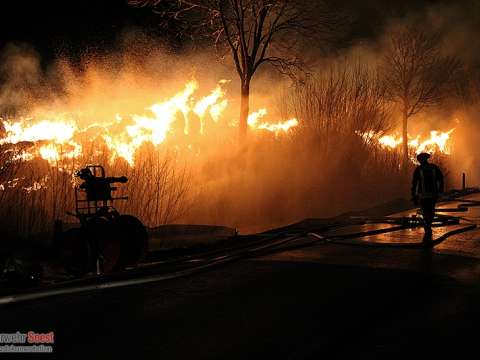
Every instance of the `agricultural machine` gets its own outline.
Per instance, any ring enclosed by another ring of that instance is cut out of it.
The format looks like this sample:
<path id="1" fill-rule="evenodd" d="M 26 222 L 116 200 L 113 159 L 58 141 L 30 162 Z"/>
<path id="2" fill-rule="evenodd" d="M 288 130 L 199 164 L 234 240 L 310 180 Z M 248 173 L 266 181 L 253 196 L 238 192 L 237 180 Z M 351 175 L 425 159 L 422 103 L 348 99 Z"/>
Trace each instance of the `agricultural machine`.
<path id="1" fill-rule="evenodd" d="M 127 183 L 127 177 L 106 177 L 104 168 L 99 165 L 89 165 L 74 174 L 82 182 L 75 186 L 75 212 L 68 213 L 79 220 L 80 227 L 76 227 L 60 233 L 58 237 L 61 258 L 67 272 L 78 276 L 93 272 L 99 274 L 111 272 L 134 266 L 143 258 L 147 251 L 148 235 L 145 227 L 139 219 L 131 215 L 121 215 L 114 207 L 115 201 L 127 201 L 128 197 L 113 197 L 111 193 L 117 190 L 116 183 Z"/>

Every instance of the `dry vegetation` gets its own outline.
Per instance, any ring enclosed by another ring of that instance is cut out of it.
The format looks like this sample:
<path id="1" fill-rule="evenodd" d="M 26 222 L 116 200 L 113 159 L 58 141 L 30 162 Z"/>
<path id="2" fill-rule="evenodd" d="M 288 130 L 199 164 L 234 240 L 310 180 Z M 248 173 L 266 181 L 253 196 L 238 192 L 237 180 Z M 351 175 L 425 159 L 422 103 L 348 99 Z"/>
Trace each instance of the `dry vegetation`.
<path id="1" fill-rule="evenodd" d="M 122 194 L 129 196 L 129 201 L 118 203 L 118 210 L 138 216 L 148 227 L 169 223 L 207 223 L 236 227 L 243 231 L 252 231 L 277 226 L 309 217 L 323 217 L 367 207 L 397 197 L 406 197 L 412 164 L 404 165 L 400 152 L 386 151 L 358 135 L 366 131 L 387 132 L 397 127 L 399 116 L 398 101 L 392 101 L 391 83 L 386 78 L 385 64 L 363 61 L 361 57 L 355 61 L 334 59 L 313 72 L 307 81 L 274 93 L 278 110 L 284 119 L 295 116 L 300 124 L 288 133 L 277 136 L 271 133 L 250 131 L 247 142 L 238 144 L 236 130 L 211 122 L 208 136 L 198 135 L 167 140 L 157 149 L 146 143 L 137 153 L 135 166 L 131 167 L 124 161 L 112 161 L 107 146 L 85 147 L 81 158 L 52 165 L 43 160 L 25 161 L 11 161 L 16 154 L 4 145 L 0 149 L 1 158 L 0 177 L 0 230 L 5 238 L 29 237 L 33 234 L 52 232 L 54 220 L 75 221 L 66 213 L 73 210 L 72 172 L 86 164 L 98 163 L 104 165 L 109 176 L 127 175 L 129 182 L 122 188 Z M 171 79 L 190 72 L 189 66 L 176 64 L 176 58 L 159 56 L 151 60 L 144 55 L 150 52 L 146 47 L 141 53 L 142 67 L 127 58 L 131 55 L 112 56 L 114 66 L 95 67 L 95 61 L 88 63 L 84 77 L 72 71 L 60 71 L 58 77 L 64 81 L 58 84 L 71 99 L 71 108 L 85 109 L 87 115 L 96 119 L 111 116 L 111 109 L 105 106 L 105 93 L 112 94 L 112 108 L 126 103 L 127 113 L 133 113 L 141 101 L 153 102 L 158 88 L 173 91 L 180 81 Z M 478 101 L 478 76 L 457 84 L 470 110 Z M 17 107 L 23 110 L 36 98 L 28 92 L 18 97 L 29 101 L 4 101 L 0 103 L 2 111 L 15 113 Z M 278 89 L 280 84 L 260 79 L 254 89 Z M 214 83 L 218 80 L 218 71 L 213 66 L 200 75 Z M 176 151 L 175 144 L 193 144 L 195 156 Z M 26 76 L 27 88 L 43 82 Z M 32 59 L 28 64 L 37 77 L 40 72 Z M 252 102 L 261 97 L 261 90 L 252 93 Z M 105 69 L 111 71 L 103 79 L 99 74 Z M 26 90 L 15 81 L 13 89 Z M 238 97 L 232 101 L 240 108 Z M 200 61 L 205 64 L 206 54 Z M 55 99 L 50 90 L 50 99 Z"/>
<path id="2" fill-rule="evenodd" d="M 83 157 L 51 166 L 45 161 L 39 160 L 25 162 L 3 161 L 1 180 L 5 187 L 0 193 L 2 226 L 4 235 L 29 237 L 32 233 L 51 232 L 55 219 L 75 221 L 65 213 L 73 209 L 72 172 L 85 164 L 98 163 L 105 165 L 107 174 L 113 176 L 126 175 L 130 180 L 120 193 L 130 196 L 128 201 L 117 203 L 121 212 L 136 215 L 148 226 L 177 222 L 208 223 L 237 227 L 244 231 L 252 231 L 280 225 L 307 217 L 331 216 L 340 212 L 363 208 L 404 194 L 409 183 L 400 167 L 400 155 L 395 152 L 387 152 L 361 138 L 358 133 L 370 130 L 380 132 L 390 130 L 392 110 L 386 98 L 384 83 L 375 69 L 356 63 L 343 62 L 324 70 L 301 86 L 289 88 L 277 98 L 279 108 L 301 120 L 299 126 L 289 133 L 278 136 L 262 133 L 250 133 L 249 142 L 240 145 L 235 141 L 218 140 L 199 145 L 203 151 L 200 160 L 185 156 L 172 150 L 167 143 L 161 152 L 147 144 L 137 153 L 135 168 L 122 161 L 110 162 L 110 155 L 107 148 L 84 151 Z M 29 189 L 36 183 L 39 189 Z"/>
<path id="3" fill-rule="evenodd" d="M 109 163 L 106 152 L 94 157 L 77 159 L 52 165 L 43 160 L 23 161 L 4 161 L 1 175 L 2 189 L 0 193 L 0 209 L 1 229 L 4 240 L 13 240 L 19 237 L 24 238 L 43 233 L 52 234 L 55 220 L 62 220 L 66 222 L 77 222 L 75 218 L 67 213 L 74 211 L 74 186 L 76 179 L 71 175 L 84 164 L 95 163 L 104 164 L 107 174 L 122 174 L 127 176 L 130 180 L 126 187 L 119 187 L 118 196 L 128 194 L 130 201 L 117 201 L 118 210 L 122 212 L 132 214 L 142 219 L 146 225 L 151 226 L 172 222 L 185 211 L 186 199 L 189 178 L 185 167 L 176 163 L 174 156 L 167 153 L 150 152 L 142 157 L 136 168 L 129 167 L 123 162 Z"/>
<path id="4" fill-rule="evenodd" d="M 280 225 L 307 217 L 330 216 L 343 211 L 363 208 L 404 194 L 408 185 L 404 168 L 400 169 L 400 153 L 379 149 L 374 143 L 365 142 L 358 134 L 370 129 L 380 133 L 391 128 L 391 108 L 386 100 L 383 83 L 377 72 L 359 64 L 343 63 L 330 68 L 300 87 L 287 89 L 278 99 L 280 109 L 301 119 L 300 125 L 287 135 L 277 137 L 251 133 L 249 144 L 239 148 L 225 147 L 223 151 L 212 156 L 192 176 L 194 187 L 199 190 L 183 219 L 190 222 L 215 223 L 238 227 L 243 230 L 252 231 Z"/>

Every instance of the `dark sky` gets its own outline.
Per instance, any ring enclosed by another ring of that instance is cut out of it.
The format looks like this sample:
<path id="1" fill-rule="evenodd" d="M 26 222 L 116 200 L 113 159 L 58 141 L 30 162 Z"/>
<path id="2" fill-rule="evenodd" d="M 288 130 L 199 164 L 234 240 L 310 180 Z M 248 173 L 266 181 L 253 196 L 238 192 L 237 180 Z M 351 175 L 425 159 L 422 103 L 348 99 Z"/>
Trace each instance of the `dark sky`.
<path id="1" fill-rule="evenodd" d="M 157 26 L 157 17 L 148 9 L 132 8 L 126 4 L 126 0 L 108 0 L 20 1 L 1 1 L 0 16 L 0 49 L 10 42 L 31 44 L 41 55 L 44 61 L 48 61 L 60 53 L 74 57 L 79 55 L 86 49 L 100 51 L 111 48 L 122 31 L 130 27 L 140 28 L 149 33 L 168 38 L 167 34 L 162 34 Z M 434 0 L 331 0 L 334 7 L 338 7 L 350 12 L 353 21 L 346 36 L 350 40 L 365 37 L 372 37 L 380 31 L 385 20 L 393 16 L 400 16 L 410 11 L 415 11 L 431 3 L 439 2 Z"/>
<path id="2" fill-rule="evenodd" d="M 54 1 L 42 0 L 44 1 L 8 1 L 8 6 L 1 2 L 0 19 L 0 49 L 8 43 L 29 43 L 44 57 L 50 58 L 60 53 L 76 56 L 86 48 L 107 49 L 113 46 L 120 33 L 125 29 L 131 27 L 140 27 L 148 32 L 160 34 L 155 16 L 150 10 L 133 8 L 127 5 L 125 0 L 76 0 Z"/>

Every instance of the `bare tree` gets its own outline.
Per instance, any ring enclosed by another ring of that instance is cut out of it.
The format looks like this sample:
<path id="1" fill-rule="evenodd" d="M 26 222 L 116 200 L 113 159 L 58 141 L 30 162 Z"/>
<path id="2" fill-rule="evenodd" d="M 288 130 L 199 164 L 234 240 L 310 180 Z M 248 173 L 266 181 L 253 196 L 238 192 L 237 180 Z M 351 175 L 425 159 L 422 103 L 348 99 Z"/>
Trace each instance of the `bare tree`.
<path id="1" fill-rule="evenodd" d="M 192 34 L 199 30 L 204 34 L 208 34 L 217 49 L 227 49 L 231 54 L 237 72 L 241 81 L 241 101 L 239 126 L 241 138 L 245 138 L 247 131 L 247 120 L 249 112 L 249 104 L 250 86 L 253 75 L 262 64 L 267 63 L 273 65 L 283 74 L 294 75 L 303 65 L 301 58 L 298 54 L 300 40 L 306 36 L 312 37 L 321 35 L 329 36 L 340 22 L 339 17 L 334 15 L 321 1 L 294 0 L 129 0 L 130 5 L 141 6 L 150 6 L 161 16 L 164 25 L 169 28 L 182 29 Z M 185 26 L 172 25 L 172 21 L 183 22 Z"/>
<path id="2" fill-rule="evenodd" d="M 315 147 L 316 151 L 327 159 L 334 153 L 350 153 L 349 160 L 354 159 L 361 154 L 358 149 L 350 152 L 350 147 L 371 145 L 372 138 L 362 136 L 362 134 L 373 133 L 383 133 L 389 129 L 390 106 L 385 101 L 385 87 L 381 77 L 377 70 L 359 62 L 340 61 L 331 65 L 321 73 L 311 79 L 281 101 L 289 107 L 288 112 L 303 120 L 299 126 L 291 130 L 303 145 L 311 139 L 312 143 L 309 148 Z M 368 146 L 367 152 L 372 151 L 371 146 Z"/>
<path id="3" fill-rule="evenodd" d="M 430 33 L 415 27 L 411 26 L 400 29 L 391 36 L 387 49 L 384 56 L 383 70 L 391 99 L 399 104 L 402 112 L 402 124 L 403 156 L 404 164 L 408 163 L 408 122 L 410 118 L 427 107 L 437 104 L 444 98 L 447 86 L 453 78 L 455 73 L 460 67 L 460 62 L 455 58 L 443 55 L 441 49 L 441 41 L 438 33 Z"/>

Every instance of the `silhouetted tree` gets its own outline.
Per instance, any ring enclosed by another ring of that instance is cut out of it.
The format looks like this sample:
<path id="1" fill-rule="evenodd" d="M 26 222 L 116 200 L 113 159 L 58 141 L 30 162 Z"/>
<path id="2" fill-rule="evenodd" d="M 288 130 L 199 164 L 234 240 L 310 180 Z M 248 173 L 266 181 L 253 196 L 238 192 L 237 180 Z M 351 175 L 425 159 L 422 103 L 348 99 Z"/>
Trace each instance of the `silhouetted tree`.
<path id="1" fill-rule="evenodd" d="M 262 64 L 267 63 L 273 65 L 283 74 L 294 76 L 296 72 L 302 68 L 303 63 L 298 51 L 301 40 L 307 36 L 311 38 L 331 35 L 340 23 L 340 17 L 329 11 L 322 1 L 296 0 L 129 0 L 130 5 L 141 6 L 151 6 L 160 16 L 165 26 L 171 28 L 171 21 L 183 23 L 182 27 L 187 34 L 208 34 L 217 49 L 226 49 L 230 52 L 241 82 L 240 137 L 245 138 L 247 131 L 247 120 L 249 112 L 249 104 L 250 86 L 253 75 Z"/>
<path id="2" fill-rule="evenodd" d="M 441 49 L 441 42 L 439 34 L 433 32 L 429 33 L 416 27 L 411 26 L 399 29 L 390 37 L 387 49 L 384 56 L 383 70 L 389 93 L 391 99 L 400 105 L 402 113 L 402 120 L 403 160 L 405 165 L 408 161 L 408 122 L 410 118 L 425 108 L 439 103 L 445 97 L 447 87 L 460 66 L 460 62 L 454 57 L 443 55 Z"/>

